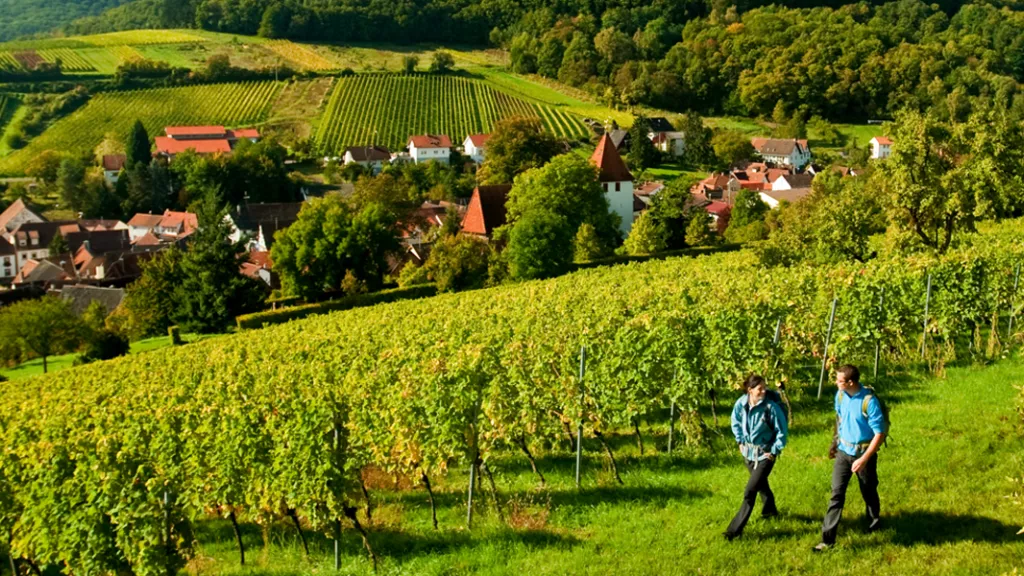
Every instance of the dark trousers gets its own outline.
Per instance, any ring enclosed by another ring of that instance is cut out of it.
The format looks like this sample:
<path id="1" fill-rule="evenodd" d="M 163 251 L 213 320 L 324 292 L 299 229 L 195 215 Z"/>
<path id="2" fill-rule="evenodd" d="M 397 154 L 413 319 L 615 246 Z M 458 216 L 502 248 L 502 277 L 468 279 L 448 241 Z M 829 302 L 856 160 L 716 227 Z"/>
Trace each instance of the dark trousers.
<path id="1" fill-rule="evenodd" d="M 845 503 L 847 488 L 853 475 L 852 466 L 856 458 L 838 450 L 835 461 L 832 475 L 831 498 L 822 529 L 823 534 L 822 541 L 828 544 L 834 544 L 836 539 L 838 526 Z M 880 518 L 880 502 L 877 488 L 878 484 L 877 467 L 877 453 L 870 458 L 856 475 L 859 483 L 861 494 L 866 506 L 866 514 L 872 527 L 876 526 Z"/>
<path id="2" fill-rule="evenodd" d="M 733 536 L 741 534 L 753 510 L 757 494 L 762 496 L 762 516 L 771 516 L 777 514 L 777 510 L 774 495 L 769 485 L 769 476 L 775 464 L 775 460 L 764 460 L 756 462 L 744 460 L 750 475 L 744 491 L 741 507 L 727 529 L 727 533 Z"/>

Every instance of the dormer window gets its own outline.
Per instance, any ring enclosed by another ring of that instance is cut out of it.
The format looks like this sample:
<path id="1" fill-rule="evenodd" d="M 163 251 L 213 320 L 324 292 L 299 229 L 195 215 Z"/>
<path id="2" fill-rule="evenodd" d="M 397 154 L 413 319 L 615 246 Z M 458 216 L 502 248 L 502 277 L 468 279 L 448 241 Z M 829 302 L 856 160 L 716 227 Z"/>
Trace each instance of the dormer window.
<path id="1" fill-rule="evenodd" d="M 32 238 L 31 241 L 31 245 L 34 246 L 38 245 L 38 238 Z"/>

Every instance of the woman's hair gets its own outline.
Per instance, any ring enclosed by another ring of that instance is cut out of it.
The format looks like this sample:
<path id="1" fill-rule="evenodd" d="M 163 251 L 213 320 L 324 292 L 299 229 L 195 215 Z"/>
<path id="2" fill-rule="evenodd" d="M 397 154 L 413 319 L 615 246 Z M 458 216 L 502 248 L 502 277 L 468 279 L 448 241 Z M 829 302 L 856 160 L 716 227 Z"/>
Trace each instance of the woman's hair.
<path id="1" fill-rule="evenodd" d="M 758 386 L 763 385 L 767 382 L 765 380 L 761 375 L 753 374 L 748 376 L 744 382 L 744 389 L 749 390 Z"/>

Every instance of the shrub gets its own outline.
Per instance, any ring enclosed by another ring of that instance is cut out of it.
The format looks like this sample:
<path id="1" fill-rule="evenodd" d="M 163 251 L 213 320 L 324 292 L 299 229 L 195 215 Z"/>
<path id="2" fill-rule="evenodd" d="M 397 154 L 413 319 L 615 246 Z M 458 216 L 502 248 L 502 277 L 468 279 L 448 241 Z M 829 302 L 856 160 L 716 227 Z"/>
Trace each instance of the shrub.
<path id="1" fill-rule="evenodd" d="M 172 345 L 182 345 L 183 343 L 180 334 L 180 330 L 178 326 L 169 326 L 168 329 L 168 335 L 170 336 Z"/>
<path id="2" fill-rule="evenodd" d="M 420 298 L 433 296 L 437 294 L 437 288 L 431 284 L 400 288 L 371 293 L 349 296 L 326 302 L 289 307 L 284 309 L 264 311 L 237 317 L 236 321 L 239 329 L 252 329 L 282 323 L 312 315 L 344 310 L 400 300 Z"/>
<path id="3" fill-rule="evenodd" d="M 96 361 L 108 360 L 128 354 L 130 347 L 128 339 L 124 336 L 110 330 L 103 329 L 93 333 L 89 340 L 84 351 L 75 362 L 77 364 L 85 364 Z"/>

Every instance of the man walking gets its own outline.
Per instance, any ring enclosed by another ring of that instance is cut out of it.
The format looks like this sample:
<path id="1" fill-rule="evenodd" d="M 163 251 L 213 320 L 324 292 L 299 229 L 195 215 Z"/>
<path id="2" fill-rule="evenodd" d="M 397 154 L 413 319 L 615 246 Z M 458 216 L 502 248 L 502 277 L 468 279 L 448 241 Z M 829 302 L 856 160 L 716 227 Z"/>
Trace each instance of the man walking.
<path id="1" fill-rule="evenodd" d="M 844 508 L 847 488 L 853 474 L 857 476 L 869 523 L 868 530 L 872 532 L 881 528 L 877 467 L 877 452 L 887 433 L 885 415 L 880 401 L 871 390 L 860 385 L 858 369 L 851 365 L 844 365 L 837 370 L 836 383 L 838 390 L 834 404 L 837 416 L 835 437 L 829 455 L 835 459 L 831 487 L 831 498 L 822 529 L 822 541 L 813 550 L 819 552 L 829 549 L 835 544 L 839 522 Z"/>

